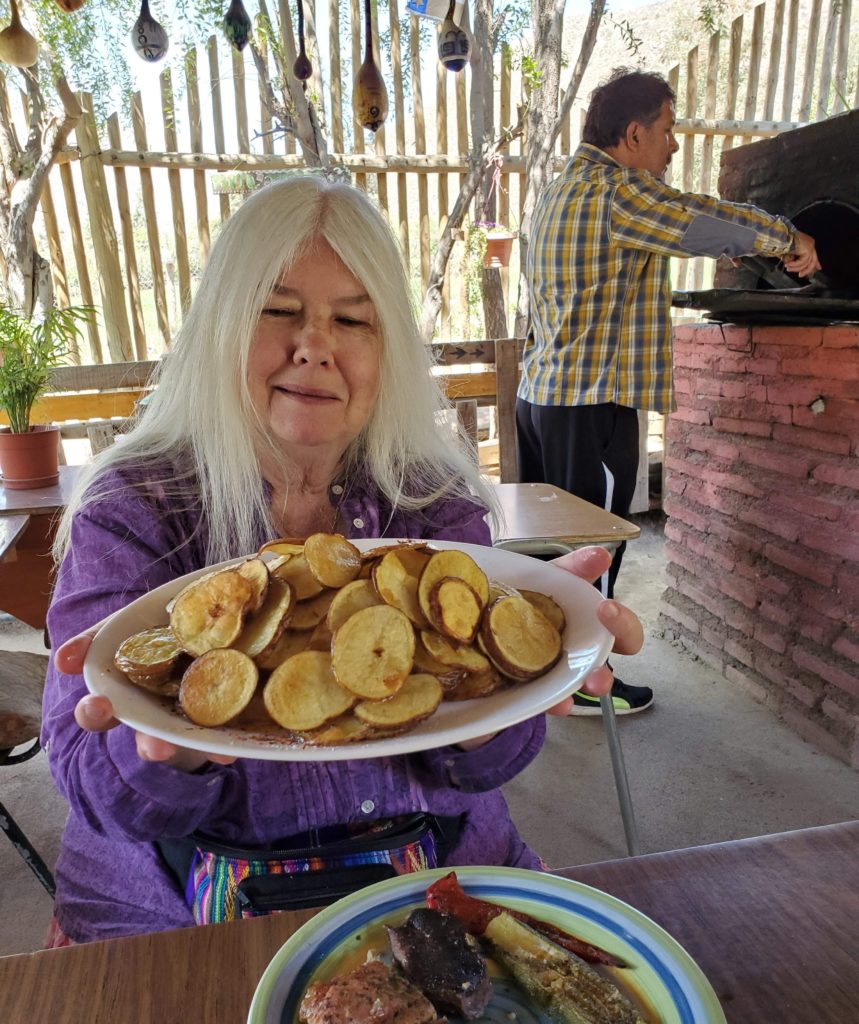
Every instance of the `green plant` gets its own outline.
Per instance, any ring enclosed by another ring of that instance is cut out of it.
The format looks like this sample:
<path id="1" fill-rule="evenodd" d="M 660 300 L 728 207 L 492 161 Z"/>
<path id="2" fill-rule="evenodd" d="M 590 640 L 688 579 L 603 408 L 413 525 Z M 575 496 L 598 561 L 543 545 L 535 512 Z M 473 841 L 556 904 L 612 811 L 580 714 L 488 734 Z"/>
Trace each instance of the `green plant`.
<path id="1" fill-rule="evenodd" d="M 0 306 L 0 406 L 8 415 L 11 431 L 16 434 L 29 432 L 32 406 L 47 387 L 51 369 L 61 364 L 66 357 L 71 337 L 81 337 L 80 324 L 90 321 L 94 311 L 89 306 L 80 306 L 63 309 L 52 308 L 41 318 L 28 317 L 19 311 L 7 306 Z"/>

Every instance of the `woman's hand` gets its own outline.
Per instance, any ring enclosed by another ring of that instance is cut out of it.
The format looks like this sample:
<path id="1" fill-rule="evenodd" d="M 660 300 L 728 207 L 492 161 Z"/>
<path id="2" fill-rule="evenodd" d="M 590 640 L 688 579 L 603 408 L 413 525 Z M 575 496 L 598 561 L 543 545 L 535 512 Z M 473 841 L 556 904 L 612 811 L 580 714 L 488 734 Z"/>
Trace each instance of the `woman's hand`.
<path id="1" fill-rule="evenodd" d="M 597 619 L 615 638 L 612 652 L 628 655 L 637 653 L 642 647 L 644 634 L 641 622 L 632 611 L 614 600 L 604 600 L 597 608 Z M 592 583 L 608 570 L 612 560 L 611 553 L 604 548 L 592 546 L 575 550 L 551 562 L 558 567 Z M 608 665 L 603 665 L 587 676 L 581 688 L 585 692 L 597 697 L 610 692 L 613 681 L 613 675 Z M 569 714 L 574 699 L 570 696 L 551 709 L 547 713 L 561 716 Z"/>
<path id="2" fill-rule="evenodd" d="M 162 762 L 187 772 L 193 771 L 209 762 L 228 764 L 235 762 L 235 757 L 206 753 L 185 749 L 138 731 L 135 735 L 138 754 L 145 761 Z M 82 729 L 92 732 L 104 732 L 120 724 L 113 714 L 113 708 L 109 698 L 88 694 L 80 699 L 75 709 L 75 720 Z M 62 644 L 54 654 L 54 665 L 57 670 L 65 674 L 75 675 L 82 674 L 84 661 L 93 639 L 103 623 L 99 623 Z"/>

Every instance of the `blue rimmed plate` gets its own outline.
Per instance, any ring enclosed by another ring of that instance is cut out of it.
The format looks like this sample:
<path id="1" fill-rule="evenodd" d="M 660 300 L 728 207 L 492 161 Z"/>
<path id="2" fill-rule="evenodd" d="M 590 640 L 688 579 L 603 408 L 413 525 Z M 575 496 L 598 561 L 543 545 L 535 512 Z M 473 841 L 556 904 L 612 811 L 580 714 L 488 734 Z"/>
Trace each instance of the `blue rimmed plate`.
<path id="1" fill-rule="evenodd" d="M 455 871 L 466 892 L 533 915 L 608 950 L 629 965 L 626 969 L 605 969 L 637 1006 L 644 1019 L 653 1024 L 725 1024 L 725 1017 L 715 993 L 699 967 L 671 936 L 643 914 L 611 896 L 583 884 L 553 875 L 511 868 L 463 867 Z M 302 995 L 312 980 L 322 981 L 362 963 L 369 949 L 382 953 L 386 948 L 383 924 L 400 924 L 415 907 L 423 905 L 426 888 L 449 868 L 402 876 L 368 887 L 333 904 L 300 928 L 275 956 L 262 976 L 250 1008 L 247 1024 L 297 1024 L 297 1014 Z M 493 999 L 481 1021 L 508 1024 L 512 1018 L 519 1024 L 550 1024 L 549 1019 L 513 986 L 495 982 Z"/>

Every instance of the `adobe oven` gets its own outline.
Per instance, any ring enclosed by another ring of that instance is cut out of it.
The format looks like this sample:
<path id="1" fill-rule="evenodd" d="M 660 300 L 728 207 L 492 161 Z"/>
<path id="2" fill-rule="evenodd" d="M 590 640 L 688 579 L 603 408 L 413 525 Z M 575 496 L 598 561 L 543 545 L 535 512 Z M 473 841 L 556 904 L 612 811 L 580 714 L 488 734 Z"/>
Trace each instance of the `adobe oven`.
<path id="1" fill-rule="evenodd" d="M 784 214 L 816 240 L 823 270 L 810 284 L 788 278 L 774 259 L 734 268 L 722 259 L 712 291 L 675 296 L 678 304 L 706 310 L 710 322 L 675 327 L 675 361 L 678 409 L 667 424 L 665 500 L 669 585 L 662 599 L 660 622 L 666 636 L 680 641 L 734 684 L 753 694 L 806 738 L 859 768 L 859 110 L 724 153 L 719 182 L 720 196 Z"/>

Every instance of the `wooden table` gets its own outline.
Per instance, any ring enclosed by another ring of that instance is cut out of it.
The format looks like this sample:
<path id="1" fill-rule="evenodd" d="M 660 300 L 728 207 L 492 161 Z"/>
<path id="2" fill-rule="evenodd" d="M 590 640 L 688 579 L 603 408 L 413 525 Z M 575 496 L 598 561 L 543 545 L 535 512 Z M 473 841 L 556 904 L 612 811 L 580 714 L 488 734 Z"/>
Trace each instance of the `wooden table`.
<path id="1" fill-rule="evenodd" d="M 0 485 L 0 536 L 5 536 L 8 542 L 0 562 L 0 610 L 13 615 L 35 628 L 44 629 L 51 590 L 53 571 L 51 548 L 58 515 L 66 506 L 80 467 L 60 466 L 60 481 L 54 486 L 29 490 L 10 490 Z M 21 524 L 24 519 L 24 524 L 10 540 L 11 523 Z"/>
<path id="2" fill-rule="evenodd" d="M 668 930 L 701 966 L 719 996 L 730 1024 L 854 1024 L 859 1018 L 856 999 L 859 985 L 859 821 L 566 869 L 559 873 L 605 890 L 638 908 Z M 0 1015 L 6 1024 L 133 1024 L 137 1022 L 181 1022 L 187 1024 L 242 1024 L 256 984 L 275 951 L 312 912 L 307 911 L 220 925 L 161 933 L 0 959 Z"/>
<path id="3" fill-rule="evenodd" d="M 495 485 L 495 490 L 501 505 L 505 521 L 494 540 L 496 546 L 511 547 L 527 553 L 528 549 L 543 549 L 556 545 L 562 550 L 589 544 L 615 545 L 639 537 L 639 527 L 595 505 L 552 485 L 535 483 L 530 484 L 509 483 Z"/>

